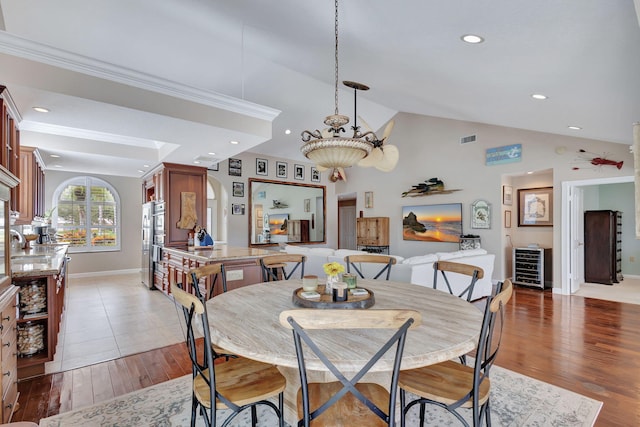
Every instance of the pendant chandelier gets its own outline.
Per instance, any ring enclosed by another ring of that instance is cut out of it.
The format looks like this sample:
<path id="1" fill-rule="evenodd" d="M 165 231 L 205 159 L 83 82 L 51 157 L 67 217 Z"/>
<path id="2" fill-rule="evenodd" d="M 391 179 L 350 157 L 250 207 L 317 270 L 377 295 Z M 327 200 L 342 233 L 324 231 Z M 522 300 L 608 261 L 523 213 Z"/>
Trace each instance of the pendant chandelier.
<path id="1" fill-rule="evenodd" d="M 335 0 L 335 66 L 334 99 L 335 107 L 334 114 L 327 116 L 323 122 L 329 128 L 312 131 L 306 130 L 301 133 L 303 144 L 301 150 L 304 156 L 316 164 L 319 171 L 333 169 L 332 173 L 339 172 L 344 177 L 344 168 L 352 166 L 367 157 L 377 145 L 382 143 L 371 130 L 361 134 L 359 126 L 355 125 L 351 127 L 353 133 L 351 137 L 340 135 L 346 132 L 344 127 L 349 121 L 349 117 L 339 114 L 338 103 L 338 0 Z M 345 82 L 346 85 L 353 88 L 354 92 L 359 89 L 368 90 L 367 86 L 352 82 Z"/>

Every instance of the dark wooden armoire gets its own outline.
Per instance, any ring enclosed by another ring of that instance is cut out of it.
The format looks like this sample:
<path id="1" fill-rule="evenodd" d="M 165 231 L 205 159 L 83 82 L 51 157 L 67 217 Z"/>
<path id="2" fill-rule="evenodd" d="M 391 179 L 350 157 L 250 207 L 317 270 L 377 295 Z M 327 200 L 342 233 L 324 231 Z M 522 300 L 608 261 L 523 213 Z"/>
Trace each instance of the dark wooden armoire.
<path id="1" fill-rule="evenodd" d="M 621 270 L 622 252 L 621 246 L 622 230 L 622 215 L 621 211 L 605 210 L 585 211 L 584 218 L 584 244 L 585 282 L 598 283 L 611 285 L 617 283 L 623 279 Z"/>

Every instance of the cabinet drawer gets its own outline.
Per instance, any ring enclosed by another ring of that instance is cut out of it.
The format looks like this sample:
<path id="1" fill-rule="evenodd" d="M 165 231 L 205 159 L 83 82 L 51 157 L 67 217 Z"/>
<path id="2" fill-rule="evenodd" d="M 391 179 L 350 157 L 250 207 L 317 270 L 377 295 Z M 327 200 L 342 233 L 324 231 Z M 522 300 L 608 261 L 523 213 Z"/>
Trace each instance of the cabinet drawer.
<path id="1" fill-rule="evenodd" d="M 15 329 L 16 317 L 16 308 L 15 304 L 10 304 L 4 307 L 0 313 L 0 324 L 2 327 L 2 334 L 11 328 L 11 324 Z"/>
<path id="2" fill-rule="evenodd" d="M 14 332 L 7 331 L 7 333 L 2 335 L 2 340 L 0 340 L 1 350 L 1 354 L 2 366 L 11 359 L 16 359 L 17 355 L 17 334 L 14 326 L 10 329 Z"/>
<path id="3" fill-rule="evenodd" d="M 13 412 L 15 410 L 18 392 L 17 387 L 17 383 L 15 375 L 8 389 L 3 389 L 5 392 L 2 401 L 2 423 L 9 423 Z"/>
<path id="4" fill-rule="evenodd" d="M 2 390 L 9 390 L 10 387 L 17 382 L 17 359 L 14 355 L 14 357 L 2 362 L 1 370 L 2 382 Z"/>

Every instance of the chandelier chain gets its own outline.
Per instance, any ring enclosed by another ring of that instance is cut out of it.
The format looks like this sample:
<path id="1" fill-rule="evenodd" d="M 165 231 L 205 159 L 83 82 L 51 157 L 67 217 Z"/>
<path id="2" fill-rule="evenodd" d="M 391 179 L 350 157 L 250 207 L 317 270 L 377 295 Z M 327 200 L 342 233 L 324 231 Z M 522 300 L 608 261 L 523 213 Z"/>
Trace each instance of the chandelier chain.
<path id="1" fill-rule="evenodd" d="M 338 104 L 338 82 L 339 78 L 338 69 L 338 61 L 339 63 L 338 54 L 338 0 L 335 0 L 335 32 L 334 30 L 335 38 L 335 76 L 334 95 L 335 111 L 335 115 L 339 115 Z"/>

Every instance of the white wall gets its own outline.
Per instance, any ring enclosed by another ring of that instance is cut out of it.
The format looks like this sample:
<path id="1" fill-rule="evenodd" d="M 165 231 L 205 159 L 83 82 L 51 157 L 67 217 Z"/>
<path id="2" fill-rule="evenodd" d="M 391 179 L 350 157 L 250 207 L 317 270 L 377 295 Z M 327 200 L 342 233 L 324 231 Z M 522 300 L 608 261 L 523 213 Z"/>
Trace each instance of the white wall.
<path id="1" fill-rule="evenodd" d="M 346 170 L 348 181 L 336 183 L 336 194 L 358 193 L 357 210 L 363 210 L 366 216 L 390 216 L 390 252 L 406 257 L 430 252 L 456 250 L 457 244 L 402 241 L 401 207 L 407 205 L 451 203 L 463 202 L 464 233 L 480 234 L 483 247 L 497 255 L 493 279 L 500 280 L 505 278 L 505 253 L 510 251 L 507 234 L 518 233 L 523 243 L 535 239 L 554 247 L 554 287 L 560 287 L 561 234 L 561 182 L 566 181 L 633 175 L 633 160 L 627 145 L 610 143 L 455 120 L 401 113 L 395 117 L 396 125 L 388 141 L 400 149 L 400 162 L 393 172 L 385 173 L 373 169 L 354 167 Z M 514 186 L 514 204 L 512 208 L 512 227 L 509 232 L 503 228 L 502 211 L 502 186 L 506 177 L 540 170 L 550 170 L 553 178 L 548 184 L 554 186 L 554 224 L 551 241 L 533 231 L 519 230 L 517 226 L 517 188 Z M 522 143 L 522 162 L 491 166 L 485 166 L 485 149 Z M 437 177 L 444 181 L 446 188 L 462 190 L 449 194 L 410 198 L 402 198 L 401 194 L 412 186 L 432 177 Z M 492 205 L 493 215 L 491 229 L 470 229 L 470 204 L 477 199 L 484 199 Z M 579 148 L 598 154 L 608 153 L 608 158 L 625 162 L 620 171 L 613 166 L 592 167 L 589 163 L 577 160 Z M 364 209 L 364 191 L 374 191 L 374 208 Z M 477 134 L 477 143 L 459 145 L 460 137 Z M 580 170 L 572 170 L 576 165 Z"/>

